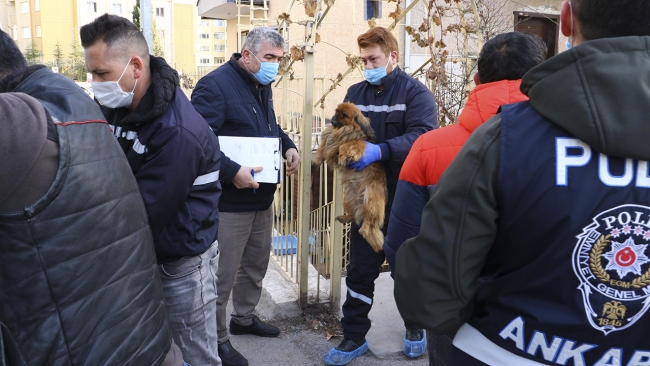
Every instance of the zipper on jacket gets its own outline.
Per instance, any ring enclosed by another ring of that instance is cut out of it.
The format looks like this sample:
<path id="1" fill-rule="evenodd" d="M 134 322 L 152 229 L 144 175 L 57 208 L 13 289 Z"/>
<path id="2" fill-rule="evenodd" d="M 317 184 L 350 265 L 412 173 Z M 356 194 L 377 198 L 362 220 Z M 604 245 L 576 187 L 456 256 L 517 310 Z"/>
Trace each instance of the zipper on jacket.
<path id="1" fill-rule="evenodd" d="M 270 124 L 267 120 L 267 125 L 270 132 L 272 131 L 271 128 Z M 253 107 L 252 108 L 253 110 L 256 115 L 257 115 L 256 109 Z"/>

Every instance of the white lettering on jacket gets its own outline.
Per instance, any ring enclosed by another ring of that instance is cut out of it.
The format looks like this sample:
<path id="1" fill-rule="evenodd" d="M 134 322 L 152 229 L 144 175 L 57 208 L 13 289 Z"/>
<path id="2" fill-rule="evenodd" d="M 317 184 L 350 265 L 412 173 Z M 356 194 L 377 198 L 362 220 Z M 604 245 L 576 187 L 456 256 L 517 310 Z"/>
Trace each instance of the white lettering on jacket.
<path id="1" fill-rule="evenodd" d="M 588 164 L 591 160 L 593 156 L 591 148 L 581 140 L 574 138 L 560 137 L 556 139 L 556 185 L 561 186 L 567 186 L 569 182 L 569 169 L 582 167 Z M 624 170 L 623 174 L 619 176 L 615 176 L 610 173 L 609 162 L 609 156 L 602 154 L 598 154 L 598 172 L 599 180 L 607 186 L 614 187 L 625 187 L 633 182 L 635 175 L 634 166 L 636 161 L 629 158 L 625 159 Z M 649 162 L 640 160 L 636 162 L 636 179 L 634 182 L 635 186 L 641 188 L 650 188 Z M 581 154 L 569 154 L 569 149 L 577 149 L 581 150 Z"/>
<path id="2" fill-rule="evenodd" d="M 539 357 L 540 355 L 544 360 L 562 365 L 588 366 L 584 358 L 584 354 L 589 351 L 596 349 L 599 345 L 584 343 L 578 345 L 576 341 L 567 339 L 557 336 L 553 336 L 550 343 L 546 342 L 548 338 L 545 333 L 535 330 L 529 343 L 527 345 L 524 333 L 525 323 L 522 317 L 517 317 L 510 322 L 500 331 L 499 336 L 505 340 L 509 340 L 513 342 L 515 347 L 533 356 Z M 623 349 L 611 347 L 592 366 L 623 366 Z M 644 350 L 635 350 L 627 364 L 624 366 L 650 366 L 650 351 Z"/>

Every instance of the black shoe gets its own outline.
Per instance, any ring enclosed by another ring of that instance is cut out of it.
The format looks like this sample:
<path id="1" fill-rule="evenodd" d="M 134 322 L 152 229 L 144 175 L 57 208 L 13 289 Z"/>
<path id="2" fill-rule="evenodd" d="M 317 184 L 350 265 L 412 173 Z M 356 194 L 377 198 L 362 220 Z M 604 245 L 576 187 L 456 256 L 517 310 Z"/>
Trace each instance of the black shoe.
<path id="1" fill-rule="evenodd" d="M 223 343 L 218 344 L 218 354 L 222 362 L 222 366 L 248 366 L 248 360 L 232 346 L 229 340 Z"/>
<path id="2" fill-rule="evenodd" d="M 237 335 L 250 334 L 263 337 L 275 337 L 279 336 L 280 332 L 279 328 L 269 324 L 262 322 L 257 316 L 253 316 L 252 320 L 252 324 L 248 326 L 243 326 L 238 324 L 231 319 L 229 327 L 230 334 Z"/>
<path id="3" fill-rule="evenodd" d="M 346 365 L 354 359 L 362 355 L 368 351 L 368 342 L 364 339 L 355 341 L 344 338 L 342 342 L 336 348 L 332 348 L 326 355 L 324 360 L 327 365 Z"/>
<path id="4" fill-rule="evenodd" d="M 423 329 L 411 328 L 407 328 L 406 330 L 405 339 L 411 342 L 423 341 L 424 337 L 424 333 Z"/>
<path id="5" fill-rule="evenodd" d="M 350 352 L 354 351 L 365 344 L 366 342 L 365 338 L 360 340 L 354 341 L 350 339 L 344 338 L 344 339 L 336 348 L 336 350 L 343 352 Z"/>

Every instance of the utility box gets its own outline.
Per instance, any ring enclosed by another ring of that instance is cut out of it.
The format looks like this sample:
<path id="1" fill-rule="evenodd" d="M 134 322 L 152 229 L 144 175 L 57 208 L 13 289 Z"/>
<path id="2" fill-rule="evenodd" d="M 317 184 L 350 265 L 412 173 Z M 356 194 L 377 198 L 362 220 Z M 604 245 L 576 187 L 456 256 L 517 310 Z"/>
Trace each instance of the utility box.
<path id="1" fill-rule="evenodd" d="M 559 24 L 560 13 L 547 7 L 542 9 L 530 8 L 514 11 L 514 31 L 530 33 L 537 35 L 546 43 L 548 49 L 547 58 L 550 58 L 558 53 Z"/>

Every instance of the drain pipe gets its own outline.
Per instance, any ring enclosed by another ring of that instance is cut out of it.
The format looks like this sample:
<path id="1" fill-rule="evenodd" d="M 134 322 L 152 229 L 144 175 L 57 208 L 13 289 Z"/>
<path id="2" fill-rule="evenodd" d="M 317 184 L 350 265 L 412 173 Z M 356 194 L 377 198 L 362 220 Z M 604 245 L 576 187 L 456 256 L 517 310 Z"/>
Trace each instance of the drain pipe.
<path id="1" fill-rule="evenodd" d="M 406 31 L 406 26 L 410 26 L 411 20 L 411 10 L 407 14 L 405 19 L 404 36 L 405 43 L 404 70 L 407 74 L 410 73 L 410 68 L 411 62 L 410 58 L 411 52 L 411 37 Z M 416 0 L 405 0 L 405 8 L 409 7 L 409 3 L 413 1 L 418 1 Z"/>

